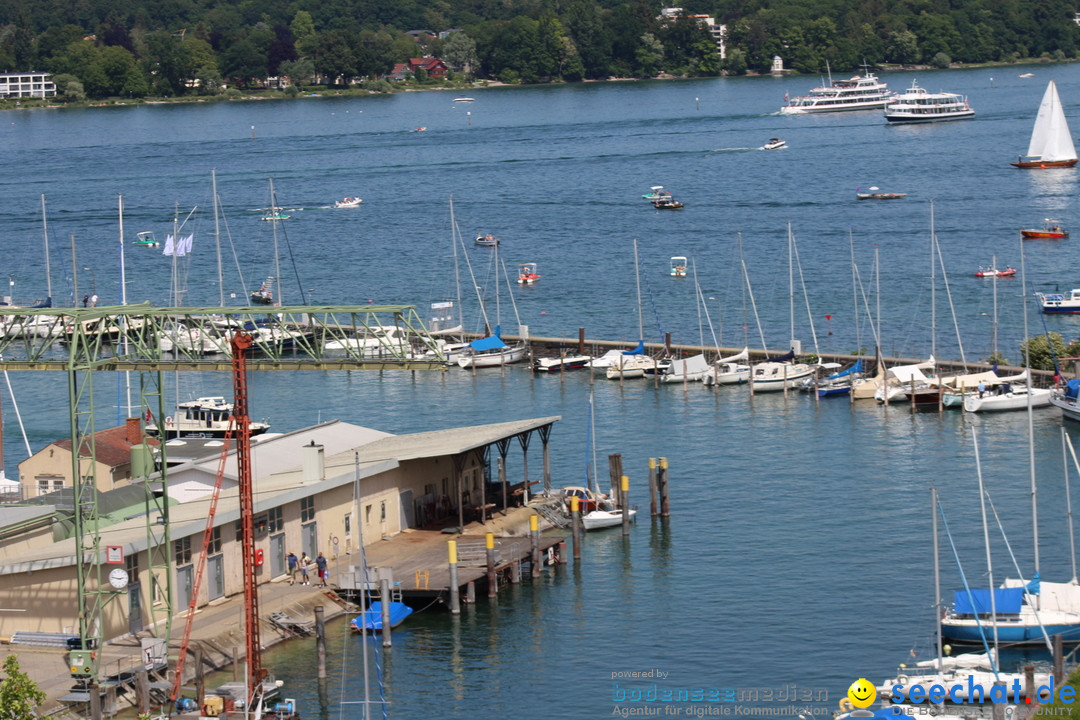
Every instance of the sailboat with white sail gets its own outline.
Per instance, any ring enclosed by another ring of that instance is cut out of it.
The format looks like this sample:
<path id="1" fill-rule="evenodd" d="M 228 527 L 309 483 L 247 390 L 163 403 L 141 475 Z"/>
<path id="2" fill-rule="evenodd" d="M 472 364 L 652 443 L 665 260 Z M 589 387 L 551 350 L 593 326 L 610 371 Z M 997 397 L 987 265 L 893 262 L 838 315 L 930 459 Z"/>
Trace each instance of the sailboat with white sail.
<path id="1" fill-rule="evenodd" d="M 1040 105 L 1027 152 L 1027 157 L 1021 157 L 1010 165 L 1019 168 L 1033 168 L 1037 169 L 1074 167 L 1077 163 L 1078 157 L 1055 83 L 1052 79 L 1048 84 Z"/>
<path id="2" fill-rule="evenodd" d="M 622 352 L 606 369 L 606 375 L 608 379 L 619 380 L 643 377 L 647 372 L 655 372 L 667 366 L 666 362 L 662 364 L 654 358 L 647 354 L 644 344 L 644 337 L 639 260 L 637 239 L 633 239 L 638 316 L 639 324 L 639 341 L 637 346 L 631 350 Z"/>
<path id="3" fill-rule="evenodd" d="M 605 498 L 600 491 L 599 484 L 596 445 L 595 412 L 593 392 L 590 387 L 589 404 L 589 424 L 587 430 L 588 436 L 587 445 L 591 454 L 586 466 L 586 487 L 590 487 L 597 501 L 597 506 L 582 515 L 582 525 L 586 531 L 595 530 L 621 525 L 623 518 L 623 509 L 619 508 L 610 498 Z M 626 508 L 630 521 L 635 520 L 636 508 Z"/>

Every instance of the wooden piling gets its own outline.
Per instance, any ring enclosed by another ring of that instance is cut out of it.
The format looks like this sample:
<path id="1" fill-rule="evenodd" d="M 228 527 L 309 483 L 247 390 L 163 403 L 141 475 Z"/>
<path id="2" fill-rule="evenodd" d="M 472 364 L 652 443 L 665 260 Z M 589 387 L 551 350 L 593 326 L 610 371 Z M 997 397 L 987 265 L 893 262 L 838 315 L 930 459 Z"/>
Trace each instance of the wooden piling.
<path id="1" fill-rule="evenodd" d="M 516 584 L 520 583 L 521 574 L 520 565 L 520 561 L 515 560 L 511 563 L 510 570 L 510 584 Z"/>
<path id="2" fill-rule="evenodd" d="M 530 515 L 531 555 L 531 575 L 535 578 L 540 576 L 540 551 L 538 521 L 538 515 Z"/>
<path id="3" fill-rule="evenodd" d="M 476 598 L 475 581 L 469 581 L 466 586 L 466 602 L 469 604 L 473 604 L 476 602 Z"/>
<path id="4" fill-rule="evenodd" d="M 911 395 L 909 399 L 910 403 L 910 413 L 913 414 L 916 412 L 916 397 L 915 380 L 913 376 L 910 382 Z"/>
<path id="5" fill-rule="evenodd" d="M 99 686 L 95 682 L 89 684 L 87 688 L 89 693 L 89 710 L 90 720 L 102 720 L 102 706 Z"/>
<path id="6" fill-rule="evenodd" d="M 1034 665 L 1024 665 L 1024 688 L 1026 697 L 1030 698 L 1032 705 L 1041 701 L 1036 694 L 1036 688 L 1034 674 L 1035 670 Z"/>
<path id="7" fill-rule="evenodd" d="M 458 581 L 457 564 L 457 554 L 456 541 L 452 540 L 447 542 L 449 559 L 448 563 L 449 571 L 450 610 L 452 615 L 459 615 L 461 611 L 460 604 L 460 589 Z"/>
<path id="8" fill-rule="evenodd" d="M 150 713 L 150 685 L 148 671 L 143 668 L 139 668 L 135 674 L 135 684 L 136 704 L 137 712 L 141 715 Z"/>
<path id="9" fill-rule="evenodd" d="M 204 703 L 205 692 L 204 691 L 204 670 L 202 648 L 196 645 L 193 650 L 193 657 L 195 676 L 195 699 L 197 706 L 201 709 Z"/>
<path id="10" fill-rule="evenodd" d="M 666 457 L 661 457 L 659 460 L 658 484 L 660 495 L 661 517 L 669 517 L 670 513 L 669 492 L 668 461 Z"/>
<path id="11" fill-rule="evenodd" d="M 616 499 L 620 483 L 620 479 L 622 475 L 622 461 L 620 453 L 614 453 L 609 455 L 610 496 Z"/>
<path id="12" fill-rule="evenodd" d="M 565 564 L 567 555 L 566 554 L 566 541 L 561 541 L 558 546 L 559 548 L 559 553 L 557 561 L 558 564 Z"/>
<path id="13" fill-rule="evenodd" d="M 576 496 L 571 496 L 570 503 L 572 525 L 573 559 L 576 561 L 580 560 L 581 554 L 581 537 L 582 531 L 581 522 L 580 499 Z"/>
<path id="14" fill-rule="evenodd" d="M 238 676 L 240 663 L 239 662 L 239 651 L 237 646 L 233 646 L 232 651 L 232 660 L 233 682 L 238 682 Z"/>
<path id="15" fill-rule="evenodd" d="M 390 580 L 386 577 L 381 577 L 379 581 L 379 593 L 382 610 L 382 629 L 381 633 L 382 639 L 382 647 L 389 648 L 392 644 L 392 637 L 390 613 L 390 603 L 391 599 L 390 586 Z"/>
<path id="16" fill-rule="evenodd" d="M 314 607 L 317 660 L 317 677 L 319 681 L 325 681 L 327 677 L 326 668 L 326 644 L 325 629 L 324 608 L 321 604 Z"/>
<path id="17" fill-rule="evenodd" d="M 488 597 L 491 598 L 496 596 L 498 588 L 495 566 L 494 533 L 489 532 L 485 534 L 486 564 L 488 592 Z"/>
<path id="18" fill-rule="evenodd" d="M 622 532 L 623 536 L 628 536 L 630 529 L 630 523 L 629 488 L 629 477 L 624 474 L 621 478 L 621 490 L 622 518 Z"/>
<path id="19" fill-rule="evenodd" d="M 504 458 L 500 456 L 497 460 L 498 476 L 502 489 L 502 493 L 503 509 L 502 514 L 505 516 L 508 511 L 508 488 L 507 477 Z"/>
<path id="20" fill-rule="evenodd" d="M 1063 683 L 1066 677 L 1064 669 L 1064 653 L 1063 636 L 1059 634 L 1052 635 L 1053 659 L 1053 675 L 1057 684 Z"/>
<path id="21" fill-rule="evenodd" d="M 657 483 L 657 463 L 656 458 L 649 458 L 648 462 L 649 472 L 649 486 L 650 508 L 650 517 L 654 517 L 658 515 L 658 509 L 657 494 L 658 490 Z"/>
<path id="22" fill-rule="evenodd" d="M 578 355 L 584 355 L 586 347 L 585 336 L 585 328 L 581 327 L 578 331 Z"/>

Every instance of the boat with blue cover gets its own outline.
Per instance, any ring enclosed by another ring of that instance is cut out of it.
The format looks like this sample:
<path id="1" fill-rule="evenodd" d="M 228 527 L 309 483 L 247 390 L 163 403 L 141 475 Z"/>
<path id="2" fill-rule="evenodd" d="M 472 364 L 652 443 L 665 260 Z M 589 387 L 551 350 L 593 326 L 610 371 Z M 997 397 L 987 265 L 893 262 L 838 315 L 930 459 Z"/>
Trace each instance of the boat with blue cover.
<path id="1" fill-rule="evenodd" d="M 1031 581 L 1007 579 L 1002 586 L 993 590 L 985 589 L 959 590 L 955 592 L 953 608 L 941 621 L 942 639 L 955 643 L 982 644 L 987 637 L 995 634 L 1000 643 L 1042 644 L 1049 637 L 1060 634 L 1067 643 L 1080 641 L 1080 592 L 1080 586 L 1075 582 L 1041 582 L 1036 572 Z M 992 617 L 991 601 L 996 615 L 996 623 Z"/>
<path id="2" fill-rule="evenodd" d="M 381 601 L 373 601 L 367 610 L 353 619 L 350 624 L 353 631 L 358 632 L 383 632 L 383 605 Z M 390 629 L 396 628 L 414 611 L 407 605 L 401 602 L 389 601 L 389 609 Z"/>

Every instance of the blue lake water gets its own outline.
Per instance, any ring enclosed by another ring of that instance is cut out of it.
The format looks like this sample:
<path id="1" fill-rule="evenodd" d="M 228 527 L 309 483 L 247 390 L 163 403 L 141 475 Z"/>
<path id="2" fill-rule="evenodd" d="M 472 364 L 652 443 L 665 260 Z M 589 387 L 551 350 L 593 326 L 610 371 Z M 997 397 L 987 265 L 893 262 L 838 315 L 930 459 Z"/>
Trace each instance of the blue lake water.
<path id="1" fill-rule="evenodd" d="M 39 195 L 47 195 L 54 297 L 71 302 L 76 267 L 80 294 L 96 288 L 103 304 L 119 302 L 116 195 L 124 195 L 126 236 L 147 229 L 165 237 L 177 207 L 196 237 L 188 274 L 188 305 L 218 303 L 209 171 L 216 168 L 225 217 L 225 292 L 241 298 L 274 270 L 272 229 L 258 218 L 269 204 L 268 177 L 289 214 L 280 243 L 288 305 L 304 294 L 317 303 L 425 303 L 454 294 L 448 197 L 467 240 L 478 230 L 501 236 L 505 263 L 538 262 L 541 283 L 513 290 L 519 319 L 536 335 L 638 340 L 632 240 L 639 242 L 645 339 L 697 343 L 701 332 L 693 280 L 667 277 L 670 256 L 691 256 L 722 345 L 760 345 L 752 316 L 744 316 L 737 247 L 740 234 L 767 345 L 786 348 L 789 331 L 787 223 L 796 235 L 803 280 L 796 298 L 796 337 L 813 347 L 802 283 L 822 351 L 873 347 L 865 316 L 853 317 L 849 237 L 872 310 L 873 250 L 879 249 L 883 347 L 888 354 L 959 357 L 952 311 L 937 268 L 937 340 L 931 334 L 930 200 L 965 354 L 976 359 L 990 354 L 994 284 L 970 277 L 980 264 L 1020 265 L 1019 228 L 1051 218 L 1076 225 L 1078 171 L 1019 172 L 1007 164 L 1025 149 L 1045 82 L 1055 79 L 1070 118 L 1080 100 L 1080 67 L 1045 64 L 1026 80 L 1011 68 L 924 73 L 920 85 L 967 94 L 978 115 L 970 121 L 911 127 L 888 126 L 877 112 L 787 118 L 776 114 L 785 92 L 804 93 L 817 78 L 770 78 L 489 89 L 465 106 L 441 91 L 381 97 L 4 112 L 0 267 L 7 267 L 17 302 L 46 295 Z M 621 452 L 637 498 L 644 498 L 648 457 L 671 459 L 672 517 L 664 527 L 642 518 L 625 544 L 618 531 L 588 537 L 582 565 L 560 568 L 452 619 L 439 608 L 415 614 L 395 637 L 385 676 L 392 717 L 608 716 L 614 705 L 613 673 L 661 669 L 666 688 L 810 688 L 824 711 L 861 675 L 880 682 L 914 649 L 927 651 L 934 628 L 929 487 L 938 486 L 969 580 L 986 582 L 973 441 L 977 434 L 984 476 L 1024 573 L 1031 573 L 1032 539 L 1025 416 L 910 415 L 903 409 L 705 388 L 596 382 L 598 454 Z M 253 374 L 252 411 L 285 431 L 334 417 L 395 433 L 560 414 L 552 439 L 555 483 L 579 484 L 586 460 L 587 376 L 541 377 L 513 367 L 505 372 L 369 372 Z M 1043 578 L 1070 578 L 1059 416 L 1040 410 L 1034 418 Z M 34 451 L 67 431 L 63 379 L 23 373 L 11 376 Z M 1024 246 L 1032 289 L 1080 286 L 1073 240 Z M 129 302 L 168 303 L 170 265 L 158 250 L 126 247 Z M 309 642 L 299 641 L 268 655 L 309 717 L 320 713 Z M 341 700 L 359 700 L 359 640 L 340 636 L 331 645 L 334 677 L 322 716 L 338 717 Z M 1024 328 L 1019 280 L 998 282 L 1001 351 L 1015 362 Z M 200 372 L 179 379 L 182 396 L 228 392 L 226 376 Z M 639 196 L 655 183 L 667 186 L 687 206 L 682 212 L 657 213 Z M 491 250 L 468 247 L 479 285 L 492 292 Z M 5 406 L 7 473 L 26 453 Z M 872 185 L 909 195 L 895 202 L 855 202 L 855 191 Z M 1012 571 L 1001 535 L 994 533 L 995 578 Z M 959 582 L 955 561 L 943 550 L 944 589 Z M 99 410 L 109 417 L 112 378 L 101 378 Z M 1053 317 L 1049 328 L 1075 337 L 1077 319 Z M 365 199 L 358 211 L 328 208 L 346 194 Z M 911 72 L 882 76 L 895 90 L 910 86 Z M 517 323 L 504 291 L 501 322 L 512 332 Z M 788 140 L 782 152 L 756 151 L 770 136 Z M 479 322 L 475 301 L 466 299 L 467 323 Z M 1032 306 L 1030 334 L 1043 327 Z"/>

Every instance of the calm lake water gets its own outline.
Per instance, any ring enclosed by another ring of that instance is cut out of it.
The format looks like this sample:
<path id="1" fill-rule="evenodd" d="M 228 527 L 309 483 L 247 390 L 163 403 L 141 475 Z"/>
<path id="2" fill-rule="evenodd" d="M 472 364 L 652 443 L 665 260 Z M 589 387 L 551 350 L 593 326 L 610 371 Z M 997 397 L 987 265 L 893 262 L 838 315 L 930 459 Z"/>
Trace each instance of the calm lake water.
<path id="1" fill-rule="evenodd" d="M 871 314 L 880 300 L 882 343 L 887 354 L 960 357 L 953 316 L 969 360 L 990 354 L 994 284 L 970 277 L 980 264 L 1020 265 L 1019 228 L 1051 218 L 1076 226 L 1078 171 L 1020 172 L 1008 165 L 1026 146 L 1045 83 L 1053 77 L 1075 127 L 1080 66 L 1044 65 L 1026 80 L 1011 68 L 923 73 L 920 85 L 969 95 L 975 120 L 894 128 L 875 112 L 799 117 L 777 115 L 784 93 L 805 93 L 817 78 L 776 78 L 596 84 L 477 91 L 475 103 L 454 105 L 451 93 L 412 93 L 388 97 L 3 112 L 3 260 L 21 303 L 46 295 L 39 195 L 47 195 L 53 294 L 60 304 L 95 288 L 105 305 L 120 299 L 116 199 L 124 195 L 126 236 L 150 229 L 163 239 L 177 212 L 197 238 L 187 272 L 187 305 L 219 302 L 209 173 L 216 168 L 224 213 L 225 290 L 237 304 L 273 270 L 268 178 L 291 216 L 279 237 L 285 301 L 425 304 L 454 294 L 448 197 L 467 241 L 478 231 L 500 235 L 505 263 L 538 262 L 541 283 L 514 290 L 517 314 L 535 335 L 639 339 L 632 240 L 639 240 L 645 339 L 695 343 L 702 335 L 694 280 L 667 277 L 670 256 L 690 256 L 720 344 L 760 346 L 752 314 L 745 314 L 737 251 L 739 235 L 767 345 L 786 348 L 789 331 L 787 223 L 797 239 L 795 330 L 804 346 L 833 352 L 874 346 L 865 311 L 853 312 L 851 242 Z M 1024 574 L 1033 570 L 1026 416 L 909 415 L 903 408 L 721 390 L 596 382 L 598 454 L 621 452 L 638 502 L 644 502 L 648 457 L 670 458 L 673 504 L 669 523 L 639 522 L 626 543 L 617 531 L 589 536 L 581 565 L 562 567 L 469 609 L 457 621 L 437 607 L 410 617 L 384 662 L 391 717 L 609 717 L 627 672 L 663 671 L 665 678 L 628 682 L 678 688 L 811 691 L 815 713 L 830 711 L 856 677 L 884 680 L 913 650 L 926 654 L 933 634 L 930 486 L 938 486 L 968 579 L 986 583 L 973 442 L 977 435 L 984 477 Z M 252 413 L 287 431 L 333 417 L 397 433 L 560 414 L 552 439 L 555 483 L 579 484 L 585 467 L 588 376 L 540 377 L 514 367 L 504 372 L 369 372 L 257 374 L 251 378 Z M 361 692 L 359 643 L 337 624 L 331 650 L 332 683 L 319 704 L 310 641 L 297 641 L 268 655 L 307 717 L 358 717 Z M 1043 578 L 1070 578 L 1059 417 L 1045 409 L 1034 416 Z M 33 451 L 66 432 L 64 383 L 59 376 L 12 375 Z M 1031 289 L 1080 286 L 1073 240 L 1024 246 Z M 167 304 L 171 267 L 160 251 L 127 246 L 128 301 Z M 1001 351 L 1015 362 L 1024 327 L 1020 281 L 1000 281 L 997 286 Z M 229 392 L 226 376 L 202 373 L 179 378 L 181 396 Z M 931 199 L 950 294 L 937 267 L 936 324 L 931 318 Z M 657 213 L 639 196 L 660 183 L 687 205 L 682 212 Z M 478 285 L 493 293 L 492 251 L 469 246 Z M 7 473 L 27 455 L 5 406 Z M 855 202 L 855 191 L 873 186 L 909 195 L 893 202 Z M 794 719 L 797 702 L 702 703 L 702 706 L 765 706 Z M 996 579 L 1011 570 L 1001 533 L 992 532 Z M 116 413 L 112 378 L 101 378 L 99 411 Z M 956 562 L 942 550 L 943 588 L 959 583 Z M 1048 327 L 1075 338 L 1078 320 L 1053 316 Z M 518 323 L 503 287 L 501 321 L 511 333 Z M 358 211 L 329 208 L 346 194 L 365 199 Z M 755 150 L 770 137 L 783 137 L 790 147 L 774 153 Z M 883 75 L 895 90 L 911 85 L 913 73 Z M 875 247 L 880 255 L 880 295 L 873 293 Z M 478 324 L 476 301 L 466 298 L 466 323 Z M 1030 334 L 1043 329 L 1032 305 Z"/>

